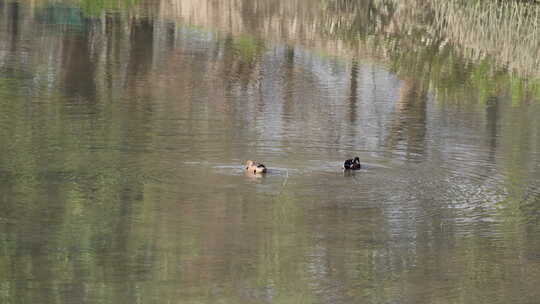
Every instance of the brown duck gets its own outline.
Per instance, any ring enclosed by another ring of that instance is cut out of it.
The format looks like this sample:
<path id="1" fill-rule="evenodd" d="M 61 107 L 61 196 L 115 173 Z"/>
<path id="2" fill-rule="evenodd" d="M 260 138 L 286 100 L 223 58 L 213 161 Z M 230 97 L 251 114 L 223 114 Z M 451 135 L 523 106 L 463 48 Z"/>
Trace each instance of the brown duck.
<path id="1" fill-rule="evenodd" d="M 250 160 L 248 160 L 247 162 L 246 160 L 245 167 L 246 171 L 255 174 L 266 173 L 267 169 L 266 168 L 263 164 Z"/>

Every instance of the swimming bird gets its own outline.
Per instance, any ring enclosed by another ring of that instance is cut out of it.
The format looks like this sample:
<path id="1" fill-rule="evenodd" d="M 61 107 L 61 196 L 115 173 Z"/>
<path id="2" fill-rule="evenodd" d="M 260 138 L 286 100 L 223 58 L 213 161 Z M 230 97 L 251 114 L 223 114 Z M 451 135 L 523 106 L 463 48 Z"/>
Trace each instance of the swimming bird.
<path id="1" fill-rule="evenodd" d="M 359 157 L 355 157 L 354 159 L 349 159 L 345 160 L 343 167 L 346 170 L 357 170 L 361 169 L 361 165 L 360 162 Z"/>
<path id="2" fill-rule="evenodd" d="M 246 171 L 251 172 L 254 174 L 261 173 L 266 173 L 267 169 L 266 168 L 263 164 L 250 160 L 248 160 L 247 162 L 246 160 L 245 167 Z"/>

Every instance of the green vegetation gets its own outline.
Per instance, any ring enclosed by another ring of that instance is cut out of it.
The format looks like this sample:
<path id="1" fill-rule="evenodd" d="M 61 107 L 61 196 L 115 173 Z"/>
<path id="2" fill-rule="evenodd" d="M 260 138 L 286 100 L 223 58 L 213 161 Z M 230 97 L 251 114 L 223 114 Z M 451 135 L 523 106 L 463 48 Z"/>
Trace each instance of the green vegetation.
<path id="1" fill-rule="evenodd" d="M 79 5 L 85 15 L 90 17 L 94 16 L 95 17 L 99 16 L 105 11 L 120 11 L 135 7 L 140 0 L 80 0 Z"/>
<path id="2" fill-rule="evenodd" d="M 264 45 L 260 42 L 253 38 L 252 36 L 244 34 L 234 38 L 233 40 L 235 50 L 239 55 L 242 60 L 249 63 L 254 61 L 258 55 L 260 55 L 264 50 Z"/>

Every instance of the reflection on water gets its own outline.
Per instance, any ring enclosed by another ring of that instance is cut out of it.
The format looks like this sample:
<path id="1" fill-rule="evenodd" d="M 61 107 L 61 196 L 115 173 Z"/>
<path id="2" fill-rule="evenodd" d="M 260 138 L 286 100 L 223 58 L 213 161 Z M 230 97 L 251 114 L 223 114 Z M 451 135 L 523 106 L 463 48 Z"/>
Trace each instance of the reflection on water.
<path id="1" fill-rule="evenodd" d="M 90 3 L 0 1 L 0 303 L 365 303 L 533 303 L 540 294 L 536 285 L 540 278 L 539 176 L 539 104 L 529 87 L 489 65 L 490 60 L 466 61 L 457 50 L 423 45 L 401 49 L 415 34 L 406 37 L 394 21 L 423 13 L 373 1 L 196 1 L 130 1 L 101 8 Z M 264 177 L 245 176 L 240 164 L 251 158 L 263 161 L 272 170 Z M 343 160 L 358 154 L 367 168 L 352 174 L 339 170 Z M 358 25 L 358 32 L 337 31 L 343 24 Z M 510 80 L 511 90 L 496 85 Z"/>

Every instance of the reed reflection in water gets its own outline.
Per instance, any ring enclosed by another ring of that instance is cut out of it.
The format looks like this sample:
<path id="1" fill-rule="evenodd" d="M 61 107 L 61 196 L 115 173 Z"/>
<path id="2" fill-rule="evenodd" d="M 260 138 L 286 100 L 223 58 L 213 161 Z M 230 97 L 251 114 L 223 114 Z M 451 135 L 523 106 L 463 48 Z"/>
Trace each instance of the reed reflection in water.
<path id="1" fill-rule="evenodd" d="M 392 10 L 384 10 L 378 1 L 358 2 L 370 9 L 371 15 L 346 1 L 314 1 L 258 1 L 198 2 L 206 8 L 192 14 L 214 13 L 190 19 L 189 1 L 173 1 L 177 10 L 160 1 L 145 1 L 126 8 L 110 8 L 104 13 L 84 3 L 0 1 L 0 302 L 4 303 L 288 303 L 530 303 L 540 296 L 536 285 L 540 278 L 538 135 L 539 104 L 526 94 L 513 95 L 504 90 L 486 90 L 486 99 L 478 91 L 476 73 L 486 61 L 470 62 L 454 52 L 429 46 L 378 53 L 377 43 L 365 44 L 366 52 L 350 50 L 346 40 L 332 41 L 317 26 L 302 39 L 293 37 L 291 29 L 312 29 L 314 12 L 325 11 L 327 16 L 347 16 L 359 24 L 373 24 L 367 18 L 379 18 L 383 24 L 391 24 Z M 271 170 L 265 177 L 246 176 L 240 164 L 251 157 L 263 161 Z M 359 154 L 366 169 L 350 175 L 339 170 L 344 158 Z M 387 27 L 363 29 L 381 45 L 388 40 Z M 228 12 L 239 27 L 226 27 L 218 12 Z M 283 26 L 279 33 L 258 26 L 269 20 Z M 402 43 L 411 43 L 407 37 L 396 37 Z M 497 82 L 486 74 L 482 81 Z"/>

